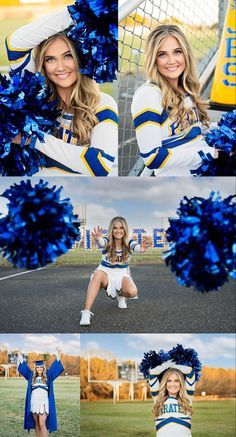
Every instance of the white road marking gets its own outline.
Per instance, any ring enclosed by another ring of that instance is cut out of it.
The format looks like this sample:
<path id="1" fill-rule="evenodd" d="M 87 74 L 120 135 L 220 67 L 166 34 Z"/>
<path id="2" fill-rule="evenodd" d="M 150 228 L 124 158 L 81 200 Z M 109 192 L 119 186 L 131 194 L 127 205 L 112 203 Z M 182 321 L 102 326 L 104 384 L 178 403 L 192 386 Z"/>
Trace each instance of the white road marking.
<path id="1" fill-rule="evenodd" d="M 0 281 L 10 278 L 21 275 L 34 272 L 37 271 L 45 269 L 47 267 L 41 267 L 43 268 L 39 268 L 34 270 L 29 270 L 22 272 L 18 273 L 8 276 L 1 278 L 0 277 Z"/>

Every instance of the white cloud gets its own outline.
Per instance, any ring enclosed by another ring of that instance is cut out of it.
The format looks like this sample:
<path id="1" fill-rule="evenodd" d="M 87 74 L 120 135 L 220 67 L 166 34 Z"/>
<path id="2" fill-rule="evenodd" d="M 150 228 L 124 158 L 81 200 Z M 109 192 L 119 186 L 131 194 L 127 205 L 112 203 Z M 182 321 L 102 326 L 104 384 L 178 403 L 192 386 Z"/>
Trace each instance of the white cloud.
<path id="1" fill-rule="evenodd" d="M 88 222 L 89 224 L 94 226 L 99 225 L 108 226 L 109 222 L 114 216 L 118 215 L 118 213 L 116 209 L 112 207 L 106 207 L 106 206 L 93 203 L 88 203 L 87 206 L 87 212 Z"/>
<path id="2" fill-rule="evenodd" d="M 63 336 L 63 334 L 58 335 L 46 334 L 26 334 L 24 337 L 24 343 L 22 347 L 24 353 L 25 352 L 34 351 L 40 353 L 46 353 L 44 352 L 55 353 L 56 351 L 56 347 L 60 347 L 62 353 L 74 355 L 79 355 L 80 351 L 80 339 L 79 335 L 75 334 L 75 335 L 71 334 L 68 339 L 68 335 Z"/>
<path id="3" fill-rule="evenodd" d="M 101 349 L 100 348 L 99 344 L 97 343 L 99 342 L 93 341 L 88 341 L 87 345 L 87 349 L 92 351 L 97 350 Z"/>
<path id="4" fill-rule="evenodd" d="M 234 361 L 235 357 L 235 338 L 233 334 L 219 335 L 213 335 L 204 337 L 204 335 L 196 334 L 132 334 L 127 337 L 127 345 L 133 350 L 142 352 L 141 357 L 142 358 L 144 352 L 148 352 L 150 350 L 155 350 L 157 351 L 161 349 L 168 350 L 178 343 L 182 344 L 186 348 L 193 348 L 197 351 L 199 358 L 203 365 L 215 360 L 218 355 L 222 359 L 228 360 L 229 359 Z"/>
<path id="5" fill-rule="evenodd" d="M 192 338 L 192 334 L 131 334 L 127 339 L 128 346 L 136 350 L 139 350 L 144 352 L 152 349 L 155 350 L 164 349 L 166 350 L 174 345 L 178 343 L 187 344 Z"/>

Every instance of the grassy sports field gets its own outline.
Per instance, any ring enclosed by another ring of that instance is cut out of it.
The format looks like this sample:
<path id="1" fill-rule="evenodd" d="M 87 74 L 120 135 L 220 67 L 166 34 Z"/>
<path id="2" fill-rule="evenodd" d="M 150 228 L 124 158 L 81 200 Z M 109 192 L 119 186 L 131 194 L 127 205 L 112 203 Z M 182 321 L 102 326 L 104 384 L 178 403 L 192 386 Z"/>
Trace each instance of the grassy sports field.
<path id="1" fill-rule="evenodd" d="M 96 402 L 81 402 L 81 436 L 86 437 L 109 437 L 113 435 L 119 437 L 125 437 L 129 436 L 138 437 L 155 437 L 155 432 L 152 420 L 152 402 L 121 402 L 116 405 L 109 401 L 100 401 Z M 235 427 L 234 400 L 218 400 L 216 401 L 195 401 L 193 406 L 195 411 L 192 421 L 192 437 L 234 437 Z"/>
<path id="2" fill-rule="evenodd" d="M 69 265 L 94 264 L 99 264 L 101 260 L 101 254 L 99 250 L 95 249 L 89 250 L 85 250 L 82 248 L 77 248 L 70 251 L 66 254 L 59 257 L 54 265 L 58 266 Z M 137 254 L 133 253 L 132 256 L 131 265 L 136 265 L 141 263 L 143 264 L 148 263 L 163 263 L 162 256 L 162 249 L 153 249 L 149 248 L 147 253 L 143 254 Z M 0 266 L 11 266 L 6 260 L 4 260 L 0 253 Z"/>
<path id="3" fill-rule="evenodd" d="M 1 416 L 0 437 L 21 437 L 28 435 L 27 431 L 23 431 L 24 411 L 24 407 L 26 388 L 26 382 L 23 378 L 17 379 L 14 378 L 7 380 L 0 378 L 0 406 Z M 54 382 L 54 390 L 56 402 L 57 412 L 58 430 L 57 435 L 63 437 L 79 436 L 80 403 L 79 399 L 80 395 L 79 378 L 72 379 L 59 379 Z"/>

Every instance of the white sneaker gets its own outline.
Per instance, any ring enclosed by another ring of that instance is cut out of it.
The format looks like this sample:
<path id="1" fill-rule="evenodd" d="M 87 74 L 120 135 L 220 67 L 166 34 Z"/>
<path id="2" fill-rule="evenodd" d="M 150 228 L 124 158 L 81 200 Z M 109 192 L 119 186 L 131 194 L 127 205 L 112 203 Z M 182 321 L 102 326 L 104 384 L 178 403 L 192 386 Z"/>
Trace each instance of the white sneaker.
<path id="1" fill-rule="evenodd" d="M 95 315 L 89 310 L 84 310 L 82 311 L 81 312 L 81 316 L 80 325 L 86 326 L 84 325 L 90 325 L 90 322 L 91 316 Z"/>
<path id="2" fill-rule="evenodd" d="M 121 296 L 117 293 L 116 297 L 118 302 L 118 308 L 122 309 L 126 309 L 127 307 L 126 298 L 123 296 Z"/>

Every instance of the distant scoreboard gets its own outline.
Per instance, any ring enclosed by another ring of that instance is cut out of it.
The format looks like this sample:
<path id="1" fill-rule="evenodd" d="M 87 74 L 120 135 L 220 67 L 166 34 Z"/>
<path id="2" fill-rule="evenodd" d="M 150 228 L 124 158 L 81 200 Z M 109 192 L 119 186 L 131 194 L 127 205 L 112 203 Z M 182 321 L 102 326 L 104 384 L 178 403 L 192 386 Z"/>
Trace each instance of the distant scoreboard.
<path id="1" fill-rule="evenodd" d="M 12 352 L 8 353 L 8 364 L 17 364 L 18 354 L 17 352 Z M 28 361 L 28 355 L 24 354 L 22 354 L 23 358 L 27 361 Z"/>

